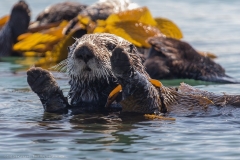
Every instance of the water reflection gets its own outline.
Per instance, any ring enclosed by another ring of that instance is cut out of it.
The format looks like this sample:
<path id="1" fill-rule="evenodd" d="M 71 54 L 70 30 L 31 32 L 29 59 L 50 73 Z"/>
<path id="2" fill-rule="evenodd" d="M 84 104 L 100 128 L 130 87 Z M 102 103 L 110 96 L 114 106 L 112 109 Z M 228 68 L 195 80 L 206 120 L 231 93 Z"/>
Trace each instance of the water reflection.
<path id="1" fill-rule="evenodd" d="M 5 152 L 11 148 L 11 152 L 17 155 L 60 155 L 66 158 L 106 159 L 112 157 L 127 159 L 134 157 L 138 159 L 149 158 L 155 159 L 162 158 L 182 158 L 188 155 L 193 157 L 196 156 L 201 159 L 211 156 L 219 157 L 238 156 L 237 148 L 240 141 L 239 136 L 239 124 L 238 120 L 240 116 L 239 109 L 233 108 L 225 108 L 218 110 L 211 115 L 178 116 L 173 115 L 176 121 L 147 120 L 140 116 L 129 116 L 121 117 L 123 121 L 112 121 L 102 118 L 107 115 L 62 115 L 43 113 L 43 108 L 37 96 L 31 91 L 27 85 L 25 72 L 19 72 L 7 76 L 1 80 L 0 97 L 0 136 L 1 134 L 0 149 Z M 67 92 L 67 88 L 66 78 L 59 76 L 58 82 Z M 206 85 L 196 87 L 207 89 Z M 216 151 L 207 152 L 214 147 Z M 8 81 L 14 81 L 14 84 L 9 84 Z M 215 88 L 214 85 L 209 87 Z M 0 154 L 1 157 L 5 154 Z M 222 152 L 227 149 L 228 151 Z"/>
<path id="2" fill-rule="evenodd" d="M 103 119 L 85 119 L 81 116 L 45 114 L 43 112 L 42 106 L 37 96 L 31 92 L 27 84 L 25 70 L 33 65 L 28 63 L 34 61 L 34 58 L 29 60 L 9 58 L 11 59 L 3 59 L 0 63 L 0 148 L 0 159 L 7 159 L 6 155 L 25 156 L 30 156 L 30 158 L 14 158 L 17 159 L 40 159 L 32 156 L 35 155 L 60 156 L 51 159 L 239 159 L 240 155 L 240 120 L 239 122 L 240 114 L 239 109 L 233 108 L 224 108 L 215 112 L 211 115 L 175 116 L 176 121 L 166 121 L 138 119 L 126 119 L 121 122 L 118 121 L 110 122 Z M 222 65 L 230 76 L 240 79 L 239 65 L 240 54 L 239 45 L 240 41 L 239 22 L 239 1 L 234 0 L 230 1 L 222 1 L 218 0 L 209 2 L 205 1 L 192 0 L 180 1 L 171 0 L 167 1 L 150 1 L 136 0 L 137 3 L 148 6 L 154 16 L 161 16 L 169 18 L 178 24 L 184 33 L 184 39 L 198 49 L 204 51 L 210 51 L 218 55 L 216 61 Z M 171 85 L 177 85 L 183 81 L 202 89 L 219 93 L 223 92 L 235 94 L 240 94 L 240 84 L 227 84 L 223 85 L 215 84 L 209 84 L 188 80 L 179 80 L 177 81 L 163 81 L 163 84 Z M 44 0 L 40 2 L 28 1 L 34 9 L 33 14 L 34 16 L 51 2 Z M 9 12 L 9 9 L 16 0 L 2 2 L 1 9 L 2 15 Z M 67 82 L 63 77 L 59 76 L 58 82 L 66 94 L 68 89 Z M 82 2 L 91 3 L 92 1 L 84 1 Z"/>

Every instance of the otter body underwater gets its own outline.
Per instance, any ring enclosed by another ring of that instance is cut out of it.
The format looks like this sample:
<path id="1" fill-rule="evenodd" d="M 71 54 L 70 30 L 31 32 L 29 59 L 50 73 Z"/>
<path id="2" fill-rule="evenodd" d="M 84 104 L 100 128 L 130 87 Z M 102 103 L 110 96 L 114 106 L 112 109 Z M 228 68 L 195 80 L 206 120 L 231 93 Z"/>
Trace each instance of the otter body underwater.
<path id="1" fill-rule="evenodd" d="M 49 71 L 39 68 L 31 68 L 27 73 L 27 79 L 29 84 L 32 89 L 39 97 L 46 112 L 61 113 L 67 113 L 70 108 L 72 114 L 89 113 L 106 113 L 118 111 L 122 113 L 129 112 L 134 112 L 143 114 L 148 113 L 167 113 L 174 112 L 178 114 L 194 112 L 205 112 L 208 106 L 215 106 L 222 107 L 226 105 L 240 106 L 240 96 L 226 95 L 218 95 L 204 91 L 199 90 L 184 84 L 181 85 L 178 90 L 171 88 L 165 87 L 158 82 L 151 80 L 144 67 L 140 56 L 135 46 L 123 39 L 114 35 L 105 33 L 106 34 L 89 34 L 85 35 L 76 41 L 69 49 L 68 58 L 62 62 L 57 66 L 58 70 L 62 70 L 68 72 L 70 89 L 67 101 L 52 75 Z M 112 95 L 109 99 L 108 96 L 114 88 L 121 84 L 121 92 Z"/>

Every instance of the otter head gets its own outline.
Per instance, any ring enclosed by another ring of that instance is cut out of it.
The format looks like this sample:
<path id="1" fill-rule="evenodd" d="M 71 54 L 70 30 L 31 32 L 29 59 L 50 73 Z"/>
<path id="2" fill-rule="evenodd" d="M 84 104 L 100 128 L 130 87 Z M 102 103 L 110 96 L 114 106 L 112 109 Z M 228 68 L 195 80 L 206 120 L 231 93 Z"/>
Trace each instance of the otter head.
<path id="1" fill-rule="evenodd" d="M 118 37 L 108 34 L 87 34 L 80 38 L 81 39 L 76 39 L 76 41 L 72 46 L 68 47 L 69 52 L 68 56 L 67 69 L 68 74 L 72 77 L 78 78 L 81 80 L 85 80 L 92 81 L 103 78 L 107 80 L 108 78 L 113 76 L 111 69 L 110 57 L 114 48 L 115 48 L 122 39 Z"/>
<path id="2" fill-rule="evenodd" d="M 138 55 L 137 50 L 131 43 L 119 37 L 112 34 L 102 33 L 104 34 L 87 34 L 80 38 L 75 40 L 77 41 L 74 44 L 68 48 L 69 52 L 67 62 L 67 71 L 69 76 L 81 79 L 82 80 L 89 80 L 87 81 L 95 80 L 105 78 L 107 81 L 108 77 L 113 77 L 113 74 L 111 66 L 110 59 L 112 52 L 116 47 L 116 46 L 120 46 L 124 48 L 130 55 L 134 61 L 133 65 L 140 69 L 144 68 L 141 63 L 141 59 Z"/>

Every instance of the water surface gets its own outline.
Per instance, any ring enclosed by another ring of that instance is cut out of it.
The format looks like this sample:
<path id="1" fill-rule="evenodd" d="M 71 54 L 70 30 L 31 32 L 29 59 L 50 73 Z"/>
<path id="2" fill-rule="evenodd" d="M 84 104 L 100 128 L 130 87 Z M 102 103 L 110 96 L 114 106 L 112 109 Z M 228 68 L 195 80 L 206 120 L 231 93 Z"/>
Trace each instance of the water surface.
<path id="1" fill-rule="evenodd" d="M 41 103 L 38 98 L 30 89 L 27 84 L 25 69 L 30 67 L 31 64 L 20 65 L 14 62 L 23 60 L 13 58 L 0 63 L 0 159 L 88 159 L 240 159 L 240 109 L 234 108 L 227 108 L 210 115 L 188 116 L 179 116 L 175 115 L 176 121 L 146 120 L 142 118 L 128 119 L 122 122 L 108 122 L 86 115 L 73 116 L 65 115 L 44 114 Z M 239 46 L 240 42 L 240 21 L 239 17 L 240 13 L 240 1 L 234 0 L 225 1 L 217 0 L 210 1 L 202 0 L 189 0 L 179 1 L 171 0 L 151 1 L 135 0 L 135 2 L 143 6 L 147 6 L 155 17 L 159 16 L 166 17 L 174 21 L 182 29 L 184 36 L 184 40 L 188 42 L 198 50 L 214 52 L 219 57 L 215 60 L 222 65 L 226 70 L 227 74 L 240 80 L 240 50 Z M 225 92 L 232 94 L 240 94 L 240 84 L 220 84 L 208 83 L 190 80 L 184 80 L 166 81 L 162 82 L 167 85 L 177 85 L 179 82 L 184 81 L 193 85 L 198 88 L 218 93 Z M 49 5 L 61 1 L 53 0 L 42 0 L 40 1 L 28 1 L 32 11 L 32 19 L 34 19 L 39 12 Z M 0 15 L 4 15 L 10 12 L 10 8 L 17 0 L 2 0 L 0 3 Z M 66 95 L 68 89 L 67 80 L 61 75 L 57 75 L 59 84 Z M 90 5 L 93 1 L 82 0 L 81 2 Z"/>

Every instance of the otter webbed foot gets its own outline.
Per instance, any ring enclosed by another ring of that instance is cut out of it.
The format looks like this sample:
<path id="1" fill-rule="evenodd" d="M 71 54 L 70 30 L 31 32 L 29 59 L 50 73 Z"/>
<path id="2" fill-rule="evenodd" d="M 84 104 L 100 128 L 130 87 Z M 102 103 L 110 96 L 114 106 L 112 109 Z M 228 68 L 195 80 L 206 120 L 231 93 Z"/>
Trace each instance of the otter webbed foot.
<path id="1" fill-rule="evenodd" d="M 34 92 L 38 95 L 42 103 L 43 107 L 46 112 L 57 113 L 67 113 L 68 111 L 68 103 L 62 92 L 58 86 L 57 83 L 53 77 L 53 75 L 48 71 L 38 67 L 36 67 L 29 69 L 27 72 L 27 80 L 29 85 L 33 91 Z"/>

